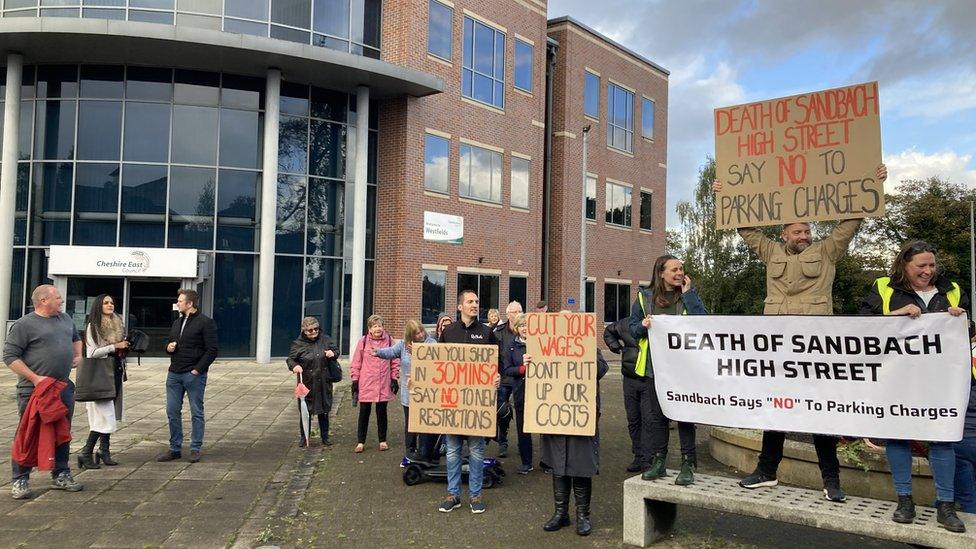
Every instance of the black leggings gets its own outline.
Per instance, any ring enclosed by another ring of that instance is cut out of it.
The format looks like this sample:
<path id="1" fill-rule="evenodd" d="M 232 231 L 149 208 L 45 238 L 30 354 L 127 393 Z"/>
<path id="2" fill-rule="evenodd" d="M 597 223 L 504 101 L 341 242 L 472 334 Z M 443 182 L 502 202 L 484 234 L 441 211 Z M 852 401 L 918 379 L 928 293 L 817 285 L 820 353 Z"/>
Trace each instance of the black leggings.
<path id="1" fill-rule="evenodd" d="M 409 431 L 409 407 L 404 405 L 403 407 L 404 419 L 404 433 L 405 447 L 408 453 L 416 450 L 418 441 L 418 435 Z"/>
<path id="2" fill-rule="evenodd" d="M 368 424 L 371 412 L 372 403 L 366 402 L 359 402 L 358 437 L 358 443 L 365 444 L 368 430 Z M 387 437 L 388 418 L 387 417 L 387 402 L 376 402 L 376 419 L 379 443 L 385 442 Z"/>
<path id="3" fill-rule="evenodd" d="M 649 418 L 651 427 L 651 453 L 643 457 L 648 464 L 655 454 L 666 454 L 668 449 L 669 432 L 670 420 L 664 414 L 659 402 L 652 378 L 652 382 L 649 393 L 651 404 L 651 417 Z M 696 454 L 696 430 L 695 423 L 677 422 L 681 453 L 694 458 Z"/>

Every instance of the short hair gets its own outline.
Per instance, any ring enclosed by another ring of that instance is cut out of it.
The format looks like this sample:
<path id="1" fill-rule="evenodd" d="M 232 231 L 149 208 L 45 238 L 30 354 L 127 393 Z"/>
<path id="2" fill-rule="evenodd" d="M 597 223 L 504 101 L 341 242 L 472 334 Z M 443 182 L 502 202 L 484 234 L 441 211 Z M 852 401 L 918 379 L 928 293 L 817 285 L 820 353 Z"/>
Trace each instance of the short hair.
<path id="1" fill-rule="evenodd" d="M 373 314 L 368 317 L 366 322 L 367 324 L 367 329 L 371 328 L 376 325 L 384 325 L 384 320 L 382 316 L 378 314 Z"/>
<path id="2" fill-rule="evenodd" d="M 512 323 L 512 328 L 517 329 L 522 326 L 526 324 L 527 320 L 527 316 L 524 312 L 517 315 Z"/>
<path id="3" fill-rule="evenodd" d="M 464 295 L 469 293 L 474 294 L 477 298 L 477 293 L 475 290 L 471 289 L 463 289 L 458 293 L 457 300 L 457 304 L 460 305 L 464 302 L 463 301 Z"/>
<path id="4" fill-rule="evenodd" d="M 178 293 L 178 295 L 183 295 L 185 302 L 191 303 L 194 308 L 199 308 L 199 294 L 197 291 L 190 289 L 181 289 Z"/>
<path id="5" fill-rule="evenodd" d="M 489 317 L 493 314 L 500 317 L 500 314 L 498 309 L 492 308 L 490 309 L 489 309 L 487 313 L 487 317 Z"/>
<path id="6" fill-rule="evenodd" d="M 49 298 L 51 294 L 56 288 L 55 286 L 48 284 L 43 284 L 36 287 L 31 294 L 32 303 L 35 308 L 39 305 L 41 300 Z"/>
<path id="7" fill-rule="evenodd" d="M 548 306 L 547 302 L 544 300 L 539 300 L 536 305 L 536 309 L 540 309 L 545 308 Z"/>
<path id="8" fill-rule="evenodd" d="M 319 320 L 313 316 L 307 316 L 302 319 L 301 324 L 301 330 L 304 331 L 312 327 L 320 326 Z"/>
<path id="9" fill-rule="evenodd" d="M 523 309 L 521 304 L 518 300 L 513 300 L 507 305 L 506 310 L 506 314 L 512 314 L 522 313 Z M 517 308 L 517 313 L 513 310 Z"/>

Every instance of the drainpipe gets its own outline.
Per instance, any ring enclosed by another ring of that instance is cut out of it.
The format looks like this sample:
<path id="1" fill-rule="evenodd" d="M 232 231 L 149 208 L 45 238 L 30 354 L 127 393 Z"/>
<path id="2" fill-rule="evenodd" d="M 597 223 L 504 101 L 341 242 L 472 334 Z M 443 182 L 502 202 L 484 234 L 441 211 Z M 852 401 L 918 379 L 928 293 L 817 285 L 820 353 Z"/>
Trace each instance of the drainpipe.
<path id="1" fill-rule="evenodd" d="M 550 222 L 551 212 L 552 134 L 553 102 L 553 82 L 556 63 L 556 51 L 558 47 L 558 42 L 552 38 L 547 38 L 546 51 L 547 60 L 546 69 L 546 75 L 544 149 L 543 214 L 542 241 L 542 256 L 541 299 L 548 300 L 550 270 L 549 259 Z M 525 308 L 528 310 L 528 303 Z"/>

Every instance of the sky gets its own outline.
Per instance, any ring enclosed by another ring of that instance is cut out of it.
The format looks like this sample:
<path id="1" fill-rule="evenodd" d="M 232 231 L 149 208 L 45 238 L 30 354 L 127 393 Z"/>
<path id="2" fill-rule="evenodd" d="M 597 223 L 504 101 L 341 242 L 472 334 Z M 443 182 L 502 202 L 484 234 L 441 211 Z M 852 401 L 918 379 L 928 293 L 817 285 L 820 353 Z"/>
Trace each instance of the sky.
<path id="1" fill-rule="evenodd" d="M 886 187 L 890 192 L 900 180 L 938 176 L 976 189 L 976 0 L 817 0 L 549 0 L 549 18 L 569 15 L 670 71 L 667 199 L 669 228 L 678 224 L 673 208 L 678 201 L 691 199 L 699 168 L 714 151 L 712 110 L 716 108 L 875 80 L 879 82 L 883 158 L 890 172 Z"/>

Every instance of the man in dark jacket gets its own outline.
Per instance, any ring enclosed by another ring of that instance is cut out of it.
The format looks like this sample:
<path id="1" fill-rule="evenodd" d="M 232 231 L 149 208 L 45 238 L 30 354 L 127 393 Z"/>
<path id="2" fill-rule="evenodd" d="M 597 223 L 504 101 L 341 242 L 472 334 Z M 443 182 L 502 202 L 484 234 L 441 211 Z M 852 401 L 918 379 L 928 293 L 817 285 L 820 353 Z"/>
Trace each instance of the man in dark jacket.
<path id="1" fill-rule="evenodd" d="M 166 382 L 166 405 L 170 436 L 170 447 L 168 451 L 158 456 L 157 461 L 164 462 L 182 458 L 181 450 L 183 442 L 182 409 L 184 394 L 188 396 L 191 410 L 192 426 L 189 462 L 195 463 L 200 460 L 205 425 L 204 404 L 204 394 L 209 367 L 217 357 L 218 347 L 215 322 L 199 311 L 199 294 L 193 290 L 181 290 L 176 303 L 180 316 L 174 322 L 171 328 L 166 349 L 171 361 Z"/>
<path id="2" fill-rule="evenodd" d="M 642 414 L 650 414 L 650 393 L 654 388 L 648 377 L 636 375 L 635 370 L 638 354 L 638 346 L 629 329 L 629 316 L 606 326 L 604 333 L 604 341 L 612 353 L 621 354 L 621 370 L 623 378 L 624 405 L 628 423 L 628 430 L 632 443 L 633 462 L 626 468 L 627 472 L 640 472 L 643 460 L 642 437 L 646 437 L 649 444 L 651 434 L 648 425 L 642 423 Z"/>
<path id="3" fill-rule="evenodd" d="M 511 301 L 506 308 L 506 320 L 498 324 L 493 331 L 494 336 L 499 342 L 499 365 L 503 354 L 509 347 L 510 341 L 515 334 L 511 327 L 516 317 L 523 312 L 521 304 L 517 301 Z M 507 435 L 512 417 L 510 413 L 498 419 L 497 441 L 499 445 L 498 458 L 507 457 L 508 449 L 508 440 Z M 509 376 L 502 375 L 501 382 L 498 392 L 498 398 L 497 403 L 499 407 L 512 396 L 515 379 Z"/>

